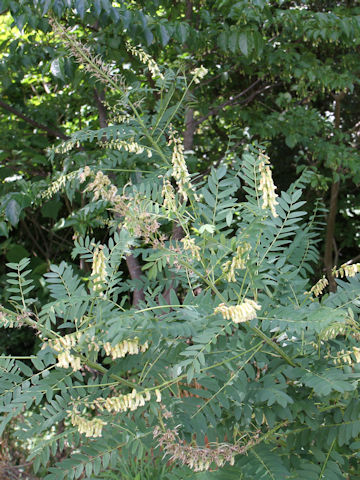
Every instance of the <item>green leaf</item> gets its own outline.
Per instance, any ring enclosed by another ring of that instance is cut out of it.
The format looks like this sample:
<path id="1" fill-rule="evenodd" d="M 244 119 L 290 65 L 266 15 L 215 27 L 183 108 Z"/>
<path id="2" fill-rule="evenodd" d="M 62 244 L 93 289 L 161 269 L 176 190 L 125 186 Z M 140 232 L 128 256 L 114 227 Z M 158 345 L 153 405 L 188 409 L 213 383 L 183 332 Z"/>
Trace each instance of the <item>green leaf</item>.
<path id="1" fill-rule="evenodd" d="M 347 376 L 341 371 L 333 368 L 323 372 L 319 373 L 314 372 L 306 374 L 303 379 L 303 383 L 307 386 L 314 389 L 315 394 L 320 396 L 329 395 L 333 391 L 342 393 L 355 390 L 355 384 L 347 379 Z"/>
<path id="2" fill-rule="evenodd" d="M 295 134 L 290 134 L 285 137 L 285 142 L 288 147 L 292 149 L 293 148 L 295 147 L 298 141 L 297 139 L 297 135 Z"/>
<path id="3" fill-rule="evenodd" d="M 148 46 L 152 44 L 154 39 L 154 38 L 153 34 L 148 26 L 146 26 L 143 31 L 146 42 Z"/>
<path id="4" fill-rule="evenodd" d="M 44 203 L 41 209 L 41 212 L 44 218 L 51 218 L 55 220 L 57 219 L 59 211 L 61 210 L 62 206 L 62 202 L 58 200 L 54 199 L 52 200 L 47 201 L 49 202 Z"/>
<path id="5" fill-rule="evenodd" d="M 85 12 L 85 0 L 75 0 L 75 7 L 78 13 L 82 20 L 84 18 Z"/>
<path id="6" fill-rule="evenodd" d="M 232 53 L 235 53 L 238 47 L 238 32 L 236 31 L 232 31 L 229 36 L 228 41 L 229 48 Z"/>
<path id="7" fill-rule="evenodd" d="M 25 257 L 29 257 L 30 254 L 26 248 L 25 248 L 21 245 L 12 245 L 8 251 L 6 253 L 6 259 L 10 262 L 18 262 Z"/>
<path id="8" fill-rule="evenodd" d="M 247 33 L 241 33 L 239 36 L 239 47 L 242 53 L 246 56 L 248 56 L 248 38 Z"/>
<path id="9" fill-rule="evenodd" d="M 167 45 L 170 39 L 170 35 L 168 30 L 165 26 L 161 24 L 160 27 L 160 34 L 162 45 L 165 46 Z"/>
<path id="10" fill-rule="evenodd" d="M 62 57 L 58 57 L 51 62 L 50 70 L 52 74 L 53 75 L 57 78 L 61 79 L 61 80 L 65 81 L 64 68 L 64 60 Z"/>
<path id="11" fill-rule="evenodd" d="M 18 359 L 17 364 L 18 366 L 24 375 L 30 377 L 34 374 L 33 373 L 30 367 L 29 367 L 25 364 L 19 360 Z"/>
<path id="12" fill-rule="evenodd" d="M 18 202 L 14 199 L 10 199 L 6 206 L 5 210 L 5 214 L 7 218 L 14 227 L 16 227 L 19 221 L 20 215 L 22 209 Z"/>
<path id="13" fill-rule="evenodd" d="M 203 195 L 205 200 L 209 206 L 213 208 L 216 204 L 216 200 L 212 194 L 205 188 L 203 188 L 201 192 Z"/>
<path id="14" fill-rule="evenodd" d="M 7 224 L 5 222 L 1 221 L 0 222 L 0 236 L 3 236 L 8 237 L 9 232 L 8 229 Z"/>

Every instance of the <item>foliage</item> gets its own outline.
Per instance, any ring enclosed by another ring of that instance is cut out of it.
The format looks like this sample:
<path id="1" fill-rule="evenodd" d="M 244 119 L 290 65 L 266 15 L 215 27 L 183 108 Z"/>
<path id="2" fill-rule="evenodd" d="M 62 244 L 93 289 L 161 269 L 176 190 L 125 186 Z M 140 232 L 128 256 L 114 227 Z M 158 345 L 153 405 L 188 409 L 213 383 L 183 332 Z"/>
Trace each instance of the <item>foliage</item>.
<path id="1" fill-rule="evenodd" d="M 92 134 L 88 130 L 74 134 L 57 152 L 76 146 L 79 138 L 100 139 L 105 150 L 117 146 L 128 154 L 151 159 L 158 169 L 119 186 L 101 170 L 108 160 L 76 167 L 70 174 L 54 182 L 41 196 L 49 198 L 64 188 L 82 197 L 84 218 L 104 216 L 101 221 L 109 233 L 103 241 L 77 234 L 71 256 L 83 266 L 82 272 L 65 260 L 53 265 L 43 277 L 49 297 L 39 302 L 27 258 L 7 264 L 8 307 L 1 307 L 1 322 L 6 329 L 28 325 L 37 332 L 40 346 L 29 358 L 1 356 L 1 433 L 10 421 L 23 413 L 16 435 L 23 445 L 29 445 L 29 459 L 47 480 L 80 478 L 110 478 L 120 470 L 125 458 L 136 458 L 145 475 L 167 478 L 235 478 L 294 479 L 345 478 L 356 472 L 359 452 L 359 327 L 358 320 L 360 289 L 356 266 L 339 268 L 338 292 L 324 295 L 323 282 L 311 288 L 308 279 L 318 259 L 318 231 L 322 221 L 321 207 L 308 214 L 301 199 L 302 191 L 311 178 L 306 172 L 282 194 L 276 195 L 269 159 L 260 145 L 248 145 L 241 156 L 233 155 L 231 162 L 212 167 L 208 175 L 189 176 L 181 140 L 168 119 L 175 116 L 171 103 L 175 92 L 166 80 L 173 72 L 151 71 L 161 93 L 156 117 L 144 115 L 137 101 L 139 92 L 127 91 L 126 83 L 104 61 L 96 57 L 53 18 L 53 28 L 89 73 L 122 97 L 122 115 L 131 116 L 129 124 Z M 142 262 L 142 277 L 130 280 L 123 275 L 122 262 L 132 254 Z M 207 73 L 205 69 L 194 69 L 189 85 L 180 76 L 186 91 Z M 133 290 L 142 290 L 145 299 L 133 306 L 128 294 Z M 152 60 L 137 52 L 148 67 Z M 131 461 L 122 474 L 131 474 Z"/>
<path id="2" fill-rule="evenodd" d="M 197 151 L 197 156 L 189 156 L 188 163 L 192 171 L 206 171 L 213 161 L 222 163 L 224 153 L 240 152 L 247 143 L 257 140 L 266 145 L 273 160 L 275 181 L 285 190 L 305 166 L 315 172 L 308 193 L 309 198 L 320 197 L 328 204 L 328 189 L 332 182 L 341 179 L 340 206 L 341 212 L 336 233 L 337 247 L 333 263 L 344 263 L 357 255 L 359 159 L 358 154 L 358 77 L 359 7 L 351 2 L 320 1 L 274 2 L 241 0 L 236 2 L 226 0 L 174 2 L 159 0 L 140 4 L 105 0 L 52 0 L 24 1 L 1 0 L 1 106 L 2 111 L 0 148 L 3 167 L 0 171 L 1 183 L 1 251 L 9 262 L 32 253 L 37 257 L 40 268 L 53 261 L 69 260 L 70 245 L 60 240 L 64 235 L 69 242 L 73 233 L 92 234 L 91 225 L 96 222 L 94 215 L 89 222 L 77 212 L 81 204 L 81 197 L 66 191 L 41 207 L 37 201 L 37 193 L 56 179 L 85 164 L 100 160 L 101 153 L 84 138 L 79 148 L 49 163 L 44 152 L 57 139 L 63 140 L 79 129 L 95 130 L 112 116 L 111 110 L 119 99 L 108 89 L 103 89 L 79 67 L 52 35 L 48 20 L 49 13 L 60 19 L 109 63 L 115 66 L 136 92 L 143 86 L 141 98 L 143 112 L 152 116 L 158 109 L 155 87 L 148 70 L 125 46 L 129 40 L 152 54 L 159 64 L 181 70 L 189 78 L 193 69 L 202 63 L 209 71 L 208 79 L 192 86 L 183 105 L 186 114 L 175 115 L 173 122 L 187 139 L 186 149 Z M 131 156 L 117 155 L 107 167 L 134 170 L 150 170 L 153 162 L 146 158 L 134 160 Z M 341 103 L 341 128 L 337 129 L 334 123 L 335 106 L 334 97 L 340 92 L 346 93 Z M 182 89 L 174 83 L 174 99 L 181 100 Z"/>

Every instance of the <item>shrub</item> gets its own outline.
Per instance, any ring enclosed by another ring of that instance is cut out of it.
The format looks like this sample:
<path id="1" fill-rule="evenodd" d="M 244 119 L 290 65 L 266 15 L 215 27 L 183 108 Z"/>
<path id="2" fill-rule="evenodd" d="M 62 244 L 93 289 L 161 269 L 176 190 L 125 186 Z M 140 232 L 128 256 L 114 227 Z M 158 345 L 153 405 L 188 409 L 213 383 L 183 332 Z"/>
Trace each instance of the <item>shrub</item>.
<path id="1" fill-rule="evenodd" d="M 130 93 L 122 90 L 123 112 L 134 114 L 129 123 L 97 132 L 81 131 L 57 151 L 65 151 L 83 139 L 97 139 L 107 148 L 118 148 L 140 156 L 152 155 L 158 170 L 120 187 L 98 165 L 84 165 L 66 181 L 73 181 L 88 199 L 88 210 L 107 213 L 108 238 L 101 242 L 88 236 L 75 238 L 73 258 L 90 267 L 79 274 L 66 262 L 51 266 L 45 278 L 52 299 L 36 310 L 27 260 L 7 264 L 11 308 L 2 307 L 0 319 L 5 327 L 31 326 L 39 337 L 40 350 L 28 359 L 1 357 L 1 432 L 12 418 L 22 415 L 17 437 L 28 449 L 36 471 L 47 471 L 46 480 L 81 478 L 107 478 L 127 464 L 150 465 L 165 478 L 188 478 L 339 479 L 356 469 L 360 429 L 358 391 L 359 366 L 358 325 L 359 282 L 356 276 L 358 266 L 344 266 L 334 272 L 339 277 L 337 293 L 327 294 L 325 278 L 312 287 L 307 279 L 318 256 L 316 245 L 321 216 L 317 207 L 308 215 L 300 196 L 308 178 L 306 173 L 285 192 L 276 195 L 269 160 L 261 146 L 249 146 L 241 157 L 232 156 L 206 175 L 189 176 L 180 137 L 169 124 L 179 107 L 167 109 L 172 96 L 163 95 L 159 109 L 162 114 L 154 119 L 141 114 Z M 74 40 L 57 23 L 56 27 L 86 69 L 117 92 L 121 90 L 111 70 Z M 139 51 L 164 93 L 172 72 L 160 73 L 144 53 Z M 124 273 L 123 262 L 130 257 L 142 267 L 141 275 L 129 280 Z M 58 181 L 47 194 L 62 188 Z M 194 79 L 206 73 L 197 68 Z M 133 303 L 129 292 L 137 293 Z M 162 455 L 164 468 L 158 467 Z"/>

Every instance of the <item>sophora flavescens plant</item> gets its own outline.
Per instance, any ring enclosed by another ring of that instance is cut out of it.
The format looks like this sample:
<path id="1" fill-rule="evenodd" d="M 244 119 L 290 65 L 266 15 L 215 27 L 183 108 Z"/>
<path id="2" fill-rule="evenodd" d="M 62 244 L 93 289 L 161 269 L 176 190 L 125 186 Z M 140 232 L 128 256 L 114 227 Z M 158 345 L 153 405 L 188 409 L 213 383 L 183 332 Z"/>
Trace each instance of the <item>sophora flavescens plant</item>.
<path id="1" fill-rule="evenodd" d="M 285 192 L 276 192 L 269 159 L 260 146 L 248 146 L 241 157 L 234 156 L 195 181 L 188 172 L 181 140 L 169 121 L 179 108 L 168 110 L 171 95 L 163 98 L 162 112 L 149 129 L 132 97 L 112 71 L 57 25 L 78 60 L 97 78 L 119 92 L 134 136 L 122 136 L 111 127 L 94 136 L 109 150 L 115 145 L 133 155 L 153 155 L 160 169 L 120 186 L 97 165 L 85 166 L 72 175 L 90 210 L 108 210 L 106 242 L 77 235 L 72 256 L 89 267 L 79 274 L 66 261 L 52 266 L 44 276 L 51 300 L 40 307 L 33 297 L 27 259 L 8 265 L 9 305 L 0 308 L 0 324 L 9 328 L 32 327 L 40 342 L 37 353 L 25 359 L 1 357 L 0 433 L 13 418 L 18 425 L 14 433 L 29 450 L 29 460 L 47 480 L 110 478 L 135 459 L 138 465 L 163 462 L 162 478 L 303 480 L 344 479 L 357 470 L 360 442 L 360 408 L 359 395 L 360 361 L 358 316 L 360 293 L 357 265 L 338 267 L 338 292 L 328 294 L 324 278 L 312 287 L 307 279 L 318 256 L 316 245 L 320 219 L 315 211 L 308 213 L 300 196 L 308 178 L 304 175 Z M 142 266 L 142 278 L 128 280 L 123 261 L 131 251 Z M 167 79 L 142 50 L 136 50 L 160 83 Z M 144 300 L 134 307 L 129 293 L 137 287 L 144 291 Z M 194 72 L 193 81 L 206 72 L 200 68 Z M 77 135 L 70 142 L 80 141 Z"/>
<path id="2" fill-rule="evenodd" d="M 68 264 L 53 265 L 45 277 L 52 299 L 38 311 L 34 310 L 27 261 L 7 265 L 12 308 L 1 308 L 1 324 L 13 329 L 30 324 L 39 337 L 40 349 L 27 364 L 16 358 L 2 358 L 1 398 L 3 415 L 1 428 L 25 410 L 17 436 L 30 446 L 36 470 L 51 465 L 46 479 L 95 477 L 103 470 L 114 469 L 128 457 L 144 457 L 150 451 L 182 469 L 185 476 L 211 475 L 215 478 L 281 478 L 342 478 L 357 462 L 358 434 L 360 430 L 358 387 L 360 352 L 357 345 L 360 334 L 357 317 L 360 292 L 356 266 L 339 267 L 338 292 L 325 294 L 326 281 L 310 287 L 306 278 L 316 257 L 314 232 L 316 220 L 302 209 L 301 191 L 293 188 L 276 196 L 267 156 L 256 147 L 250 147 L 232 169 L 220 166 L 198 185 L 187 184 L 187 204 L 170 178 L 155 178 L 119 191 L 104 173 L 87 168 L 80 172 L 83 189 L 93 202 L 106 202 L 113 215 L 112 234 L 105 245 L 87 237 L 76 240 L 73 255 L 89 263 L 91 272 L 87 278 L 79 277 Z M 142 286 L 146 300 L 135 308 L 128 303 L 129 282 L 121 270 L 121 260 L 134 246 L 143 264 Z M 183 239 L 172 240 L 172 224 L 182 225 Z M 52 466 L 54 454 L 66 451 L 69 457 Z M 163 292 L 170 288 L 170 304 L 164 300 Z M 237 192 L 247 192 L 244 201 L 238 202 Z M 176 475 L 177 468 L 169 468 L 168 476 Z"/>

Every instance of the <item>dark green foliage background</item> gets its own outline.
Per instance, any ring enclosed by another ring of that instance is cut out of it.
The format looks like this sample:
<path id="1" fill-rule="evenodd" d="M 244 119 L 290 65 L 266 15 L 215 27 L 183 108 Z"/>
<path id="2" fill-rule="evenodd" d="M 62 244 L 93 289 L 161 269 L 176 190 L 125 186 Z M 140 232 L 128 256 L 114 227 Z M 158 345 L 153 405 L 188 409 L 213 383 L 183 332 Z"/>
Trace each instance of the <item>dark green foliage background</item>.
<path id="1" fill-rule="evenodd" d="M 97 0 L 1 0 L 0 65 L 0 253 L 2 260 L 0 270 L 1 303 L 9 308 L 9 293 L 6 282 L 7 264 L 30 256 L 30 276 L 34 283 L 34 308 L 37 312 L 52 299 L 43 275 L 64 260 L 85 283 L 90 275 L 89 266 L 71 256 L 74 240 L 88 236 L 105 245 L 113 234 L 103 222 L 113 217 L 104 203 L 90 203 L 76 181 L 65 182 L 65 187 L 47 200 L 41 195 L 55 181 L 87 165 L 102 169 L 120 189 L 130 180 L 136 185 L 146 184 L 157 185 L 156 197 L 162 186 L 156 183 L 159 174 L 165 175 L 169 168 L 156 157 L 136 156 L 121 152 L 100 149 L 89 137 L 102 134 L 119 99 L 117 94 L 90 77 L 70 56 L 64 44 L 52 34 L 48 21 L 49 13 L 57 18 L 106 62 L 116 65 L 128 84 L 133 87 L 133 100 L 142 99 L 141 107 L 146 125 L 153 126 L 162 104 L 153 80 L 141 63 L 126 50 L 125 41 L 130 40 L 150 53 L 162 67 L 169 69 L 168 90 L 174 85 L 170 108 L 181 101 L 185 84 L 176 75 L 191 79 L 191 70 L 203 64 L 209 72 L 199 84 L 193 84 L 174 116 L 173 123 L 183 137 L 188 151 L 187 162 L 197 187 L 208 180 L 212 168 L 236 169 L 246 146 L 257 142 L 264 146 L 272 161 L 274 179 L 279 191 L 286 190 L 306 169 L 302 190 L 308 214 L 316 204 L 319 212 L 313 239 L 313 255 L 302 272 L 303 279 L 313 283 L 324 274 L 323 255 L 331 184 L 340 181 L 332 264 L 339 265 L 359 257 L 360 174 L 359 141 L 359 76 L 360 6 L 355 2 L 233 0 L 167 2 L 158 0 L 145 2 Z M 272 451 L 256 447 L 253 459 L 259 454 L 276 478 L 343 478 L 334 465 L 356 460 L 358 444 L 356 427 L 351 435 L 340 425 L 336 439 L 339 449 L 328 458 L 329 472 L 323 472 L 315 464 L 299 463 L 297 477 L 277 472 L 278 457 Z M 29 355 L 37 351 L 39 342 L 31 328 L 18 330 L 1 330 L 0 354 Z M 345 417 L 358 423 L 358 412 L 347 397 L 346 405 L 334 406 L 338 399 L 328 400 L 334 410 L 332 422 L 338 426 Z M 80 133 L 80 146 L 64 154 L 49 154 L 48 149 L 81 130 L 95 133 Z M 132 291 L 136 285 L 122 260 L 120 267 L 122 282 L 118 295 L 127 295 L 124 305 L 130 309 Z M 155 267 L 149 275 L 153 301 L 161 289 L 157 283 L 159 271 Z M 344 91 L 340 106 L 340 126 L 335 125 L 335 96 Z M 141 263 L 149 262 L 150 254 L 144 245 L 136 244 Z M 213 478 L 239 478 L 239 471 L 229 468 Z M 133 136 L 132 125 L 126 130 L 112 129 L 109 135 Z M 238 189 L 235 194 L 238 202 L 246 200 L 244 190 Z M 170 286 L 172 275 L 164 271 L 163 285 Z M 327 454 L 313 449 L 323 466 Z M 325 435 L 321 441 L 329 448 L 334 437 Z M 168 234 L 173 226 L 170 222 L 161 226 Z M 137 478 L 129 464 L 128 478 Z M 246 474 L 261 478 L 258 473 L 255 468 Z M 336 390 L 342 399 L 349 394 Z M 303 440 L 310 441 L 307 429 Z M 143 478 L 150 475 L 144 466 Z M 291 435 L 286 441 L 292 449 Z M 321 438 L 317 429 L 313 438 Z M 351 478 L 357 478 L 355 466 Z M 345 452 L 347 444 L 354 450 Z M 335 349 L 342 347 L 333 340 Z"/>

